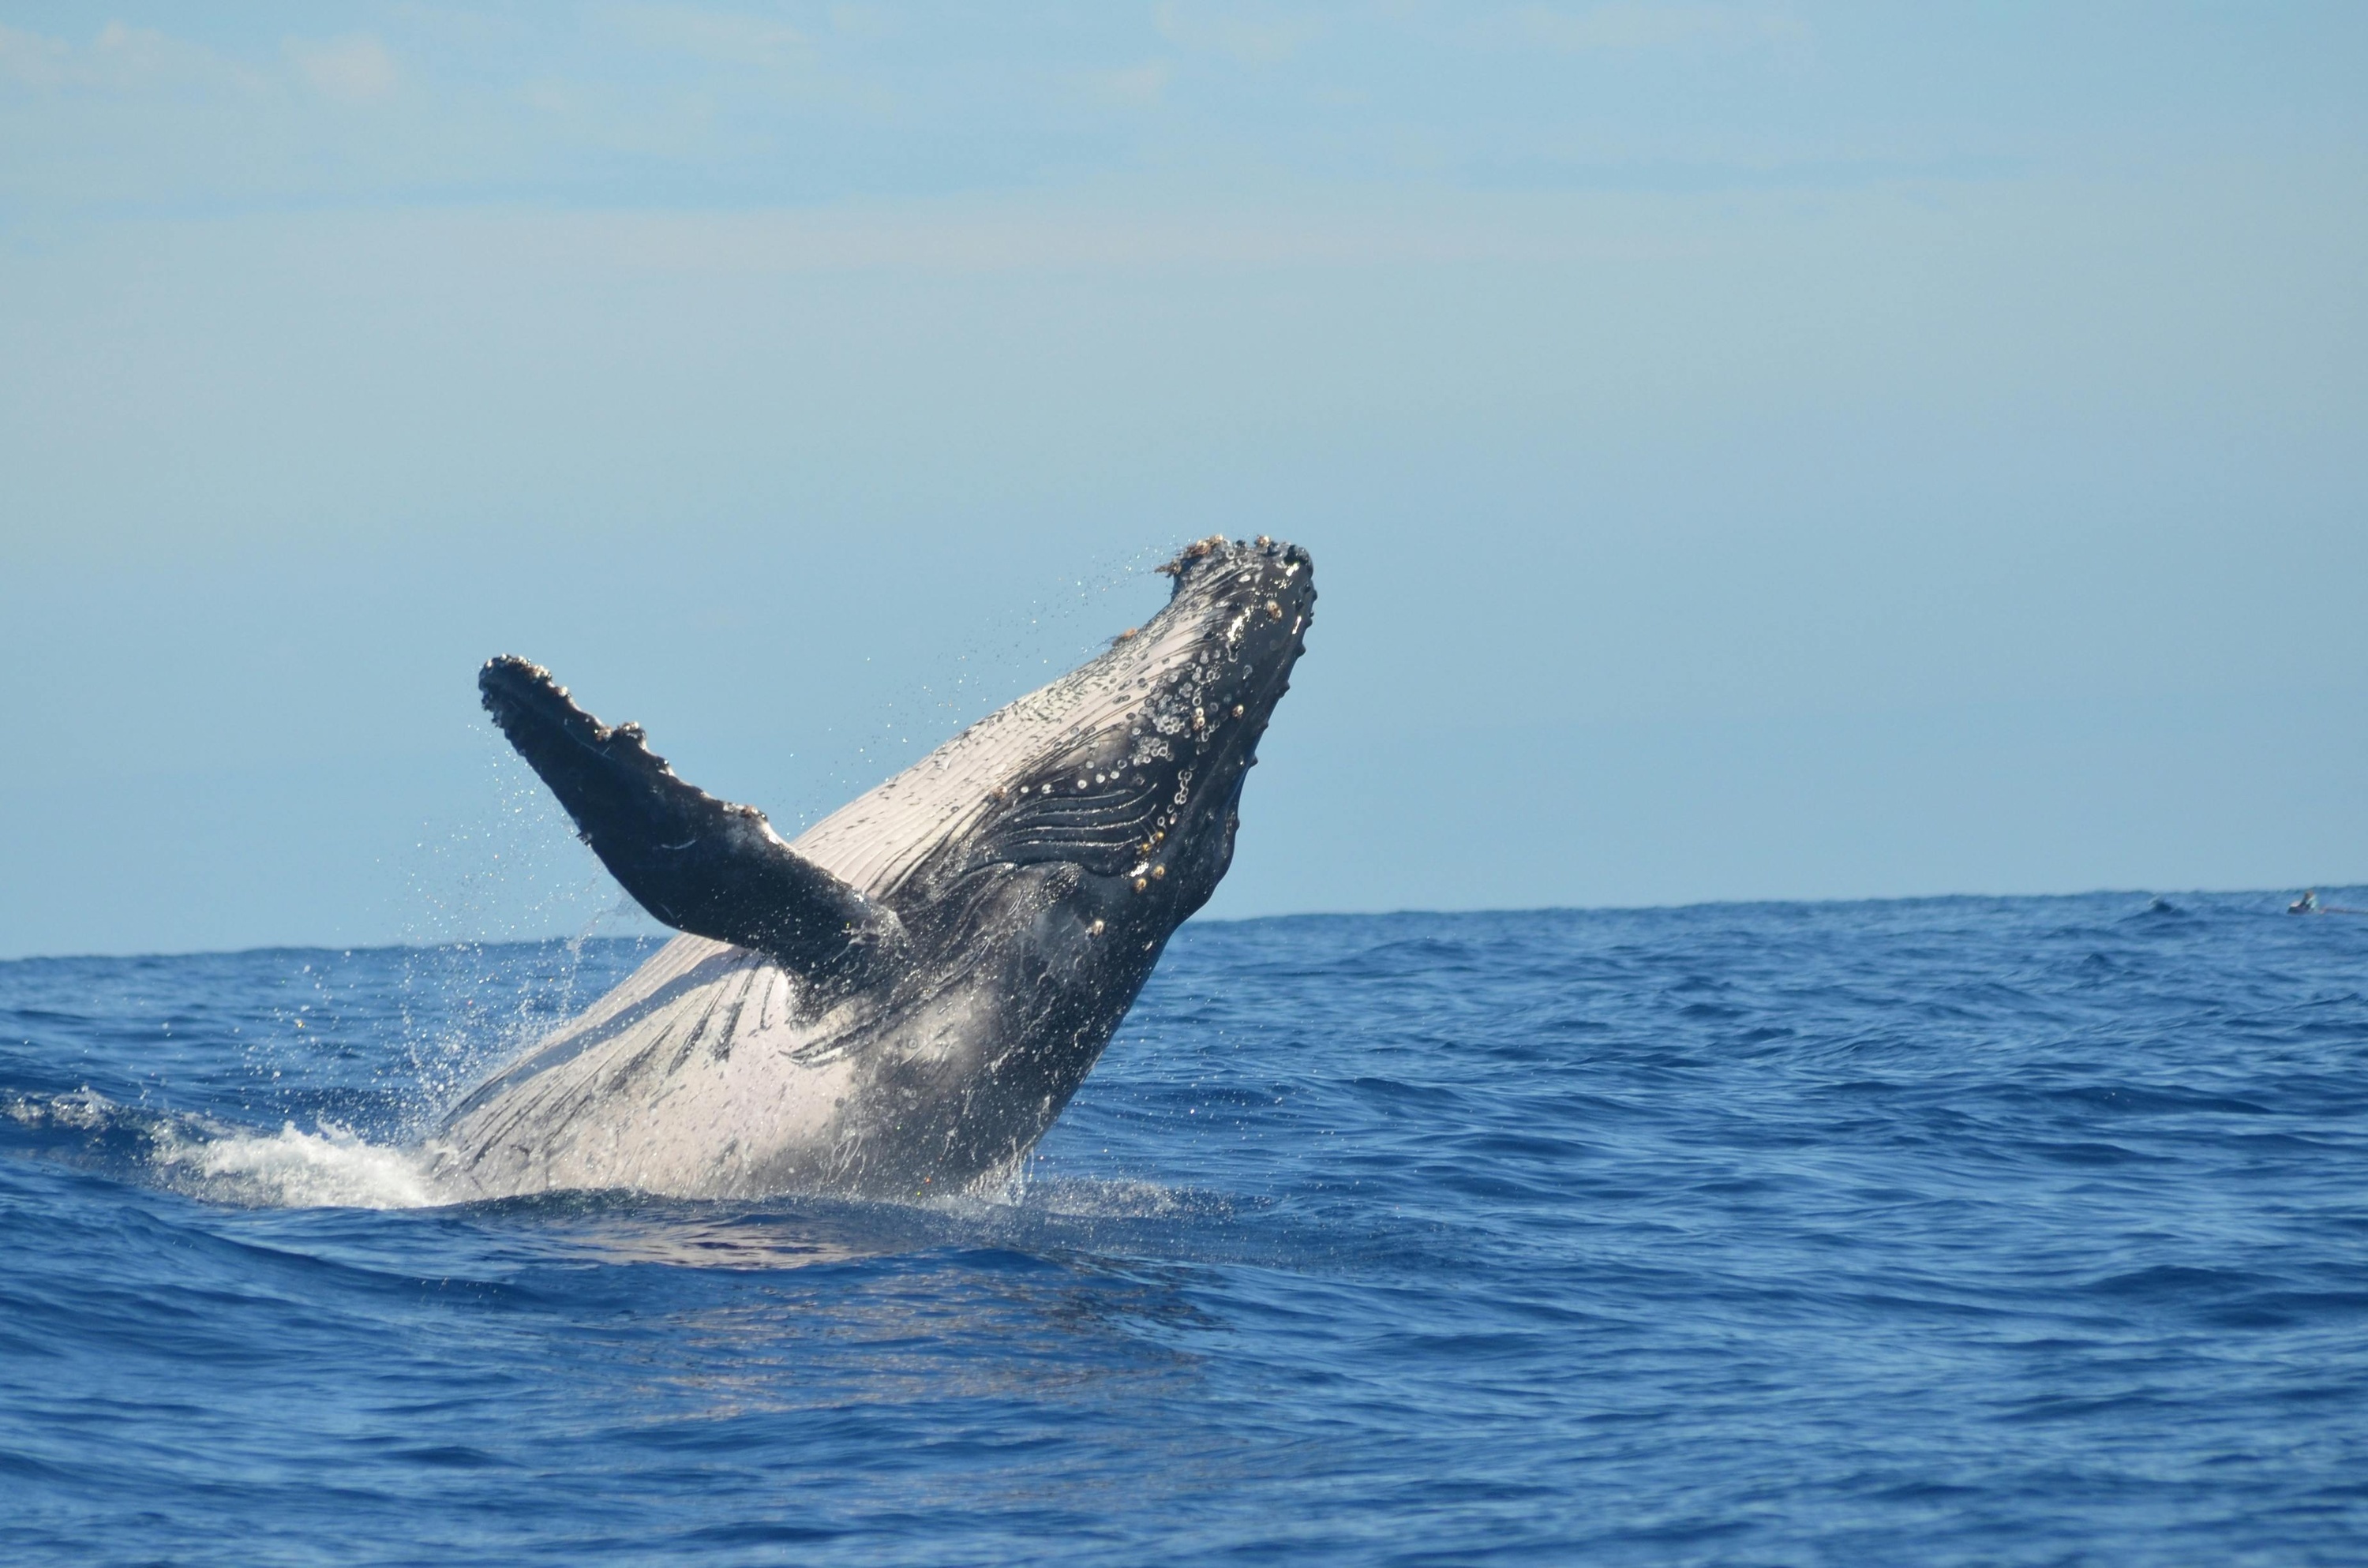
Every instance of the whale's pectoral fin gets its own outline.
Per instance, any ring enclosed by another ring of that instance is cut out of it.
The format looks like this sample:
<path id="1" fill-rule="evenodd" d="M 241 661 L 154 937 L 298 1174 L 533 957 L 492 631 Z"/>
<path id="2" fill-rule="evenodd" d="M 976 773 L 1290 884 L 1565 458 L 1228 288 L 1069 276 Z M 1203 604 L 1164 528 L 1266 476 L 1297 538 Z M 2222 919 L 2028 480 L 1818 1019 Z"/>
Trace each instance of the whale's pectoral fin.
<path id="1" fill-rule="evenodd" d="M 544 669 L 514 656 L 489 660 L 479 678 L 484 706 L 573 817 L 580 835 L 630 894 L 657 919 L 677 929 L 762 951 L 826 992 L 848 991 L 882 978 L 906 944 L 898 916 L 789 847 L 756 809 L 722 801 L 683 781 L 645 744 L 638 725 L 606 727 L 576 706 Z"/>

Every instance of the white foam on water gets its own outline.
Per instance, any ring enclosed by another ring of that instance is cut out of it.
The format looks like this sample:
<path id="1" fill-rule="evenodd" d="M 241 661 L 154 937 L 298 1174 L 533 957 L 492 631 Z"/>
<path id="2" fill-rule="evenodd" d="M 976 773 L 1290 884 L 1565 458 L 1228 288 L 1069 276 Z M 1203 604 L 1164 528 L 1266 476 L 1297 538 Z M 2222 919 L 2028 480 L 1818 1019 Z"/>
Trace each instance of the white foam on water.
<path id="1" fill-rule="evenodd" d="M 41 1100 L 14 1096 L 3 1108 L 10 1119 L 32 1128 L 46 1125 L 87 1131 L 100 1131 L 109 1124 L 117 1108 L 113 1102 L 86 1086 L 79 1090 Z"/>
<path id="2" fill-rule="evenodd" d="M 430 1206 L 448 1201 L 430 1182 L 426 1152 L 373 1144 L 347 1130 L 327 1123 L 317 1133 L 300 1131 L 291 1121 L 275 1134 L 251 1133 L 185 1140 L 166 1131 L 157 1134 L 156 1166 L 173 1186 L 202 1199 L 250 1207 L 401 1209 Z"/>
<path id="3" fill-rule="evenodd" d="M 1026 1207 L 1050 1215 L 1070 1219 L 1140 1220 L 1223 1217 L 1231 1214 L 1232 1201 L 1218 1195 L 1143 1180 L 1075 1177 L 1053 1179 L 1039 1177 L 1027 1191 Z"/>
<path id="4" fill-rule="evenodd" d="M 655 1263 L 678 1267 L 768 1272 L 871 1257 L 888 1248 L 813 1233 L 808 1226 L 736 1215 L 710 1221 L 678 1214 L 665 1219 L 647 1219 L 612 1210 L 581 1221 L 545 1223 L 539 1233 L 565 1255 L 617 1263 Z"/>

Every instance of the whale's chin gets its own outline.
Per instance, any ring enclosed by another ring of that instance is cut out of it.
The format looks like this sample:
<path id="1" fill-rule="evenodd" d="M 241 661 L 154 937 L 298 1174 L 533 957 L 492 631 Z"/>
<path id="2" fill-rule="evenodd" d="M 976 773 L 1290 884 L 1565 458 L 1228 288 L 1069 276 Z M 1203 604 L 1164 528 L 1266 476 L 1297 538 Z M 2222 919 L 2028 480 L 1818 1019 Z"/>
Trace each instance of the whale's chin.
<path id="1" fill-rule="evenodd" d="M 683 932 L 621 984 L 480 1086 L 451 1111 L 434 1144 L 446 1189 L 477 1197 L 614 1187 L 681 1196 L 751 1196 L 818 1189 L 905 1198 L 999 1181 L 1049 1128 L 1099 1057 L 1177 926 L 1208 899 L 1231 862 L 1244 779 L 1298 656 L 1315 600 L 1310 557 L 1294 546 L 1211 539 L 1178 556 L 1168 606 L 1081 667 L 974 724 L 916 764 L 785 843 L 756 810 L 716 800 L 677 778 L 633 725 L 602 726 L 542 669 L 515 658 L 492 661 L 479 679 L 489 711 L 566 807 L 586 842 L 645 909 Z"/>

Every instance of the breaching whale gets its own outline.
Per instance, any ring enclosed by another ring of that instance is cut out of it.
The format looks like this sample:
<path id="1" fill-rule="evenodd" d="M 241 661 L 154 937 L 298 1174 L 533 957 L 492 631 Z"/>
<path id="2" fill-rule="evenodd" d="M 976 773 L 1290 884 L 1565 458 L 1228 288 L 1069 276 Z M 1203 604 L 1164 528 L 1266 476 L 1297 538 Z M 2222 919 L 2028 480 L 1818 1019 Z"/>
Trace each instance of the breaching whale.
<path id="1" fill-rule="evenodd" d="M 438 1186 L 458 1199 L 599 1187 L 686 1196 L 757 1196 L 806 1189 L 909 1198 L 996 1181 L 1042 1137 L 1098 1059 L 1178 926 L 1207 901 L 1232 861 L 1243 782 L 1298 656 L 1315 597 L 1310 556 L 1297 546 L 1216 538 L 1193 543 L 1164 570 L 1176 579 L 1168 604 L 1074 672 L 977 722 L 920 761 L 785 843 L 757 810 L 717 800 L 677 778 L 634 724 L 603 727 L 542 669 L 515 656 L 492 659 L 479 675 L 484 703 L 626 892 L 679 935 L 589 1009 L 546 1037 L 456 1105 L 431 1142 Z"/>

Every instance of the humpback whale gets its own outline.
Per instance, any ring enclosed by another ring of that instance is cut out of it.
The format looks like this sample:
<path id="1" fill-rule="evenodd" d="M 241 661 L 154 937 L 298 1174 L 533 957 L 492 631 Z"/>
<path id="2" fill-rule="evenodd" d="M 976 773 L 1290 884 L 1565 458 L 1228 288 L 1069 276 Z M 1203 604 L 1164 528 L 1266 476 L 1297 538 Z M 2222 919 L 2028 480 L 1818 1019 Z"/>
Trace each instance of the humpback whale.
<path id="1" fill-rule="evenodd" d="M 1167 605 L 1076 670 L 973 725 L 907 769 L 785 842 L 756 808 L 717 800 L 675 776 L 636 725 L 602 726 L 540 666 L 505 655 L 480 672 L 483 703 L 626 892 L 678 935 L 582 1015 L 559 1027 L 454 1106 L 430 1144 L 438 1186 L 460 1199 L 606 1187 L 681 1196 L 758 1196 L 806 1189 L 895 1198 L 962 1190 L 1002 1179 L 1048 1130 L 1099 1057 L 1178 926 L 1207 901 L 1232 861 L 1244 778 L 1300 653 L 1315 597 L 1310 556 L 1296 545 L 1212 538 L 1190 544 L 1163 570 L 1175 578 Z"/>

